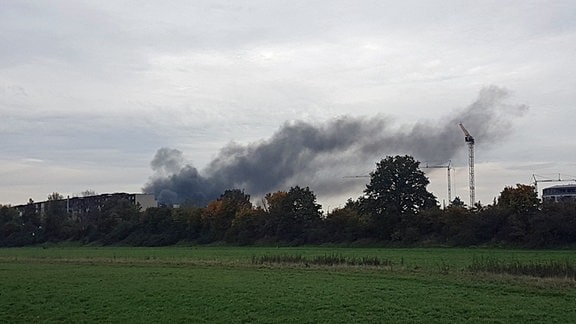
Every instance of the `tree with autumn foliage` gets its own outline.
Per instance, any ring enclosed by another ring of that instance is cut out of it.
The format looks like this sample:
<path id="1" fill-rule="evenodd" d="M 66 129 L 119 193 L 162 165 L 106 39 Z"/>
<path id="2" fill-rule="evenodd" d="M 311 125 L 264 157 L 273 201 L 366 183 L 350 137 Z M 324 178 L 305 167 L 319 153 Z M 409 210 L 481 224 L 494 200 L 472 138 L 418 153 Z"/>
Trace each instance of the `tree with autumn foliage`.
<path id="1" fill-rule="evenodd" d="M 245 210 L 251 210 L 253 206 L 250 200 L 250 196 L 244 193 L 244 191 L 237 189 L 230 190 L 226 190 L 217 200 L 210 202 L 203 212 L 202 218 L 204 226 L 203 231 L 203 240 L 214 241 L 224 240 L 227 232 L 231 227 L 233 221 L 237 214 Z"/>

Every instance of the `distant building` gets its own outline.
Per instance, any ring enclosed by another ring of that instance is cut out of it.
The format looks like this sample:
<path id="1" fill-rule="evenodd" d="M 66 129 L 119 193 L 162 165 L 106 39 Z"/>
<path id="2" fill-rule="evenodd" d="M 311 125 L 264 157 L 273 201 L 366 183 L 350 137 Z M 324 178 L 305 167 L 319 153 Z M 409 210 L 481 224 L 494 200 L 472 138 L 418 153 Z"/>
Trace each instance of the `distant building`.
<path id="1" fill-rule="evenodd" d="M 90 211 L 101 210 L 105 204 L 111 201 L 120 201 L 125 200 L 136 206 L 140 207 L 142 211 L 154 207 L 158 207 L 158 203 L 154 195 L 150 194 L 113 193 L 111 194 L 105 194 L 82 197 L 69 197 L 61 200 L 53 201 L 33 202 L 23 205 L 13 206 L 22 213 L 26 209 L 34 208 L 34 211 L 42 217 L 45 215 L 48 204 L 54 202 L 59 203 L 66 212 L 73 217 L 89 213 Z"/>
<path id="2" fill-rule="evenodd" d="M 542 197 L 543 201 L 550 201 L 554 202 L 567 201 L 576 201 L 576 184 L 569 185 L 558 185 L 546 188 L 543 189 L 543 193 Z"/>

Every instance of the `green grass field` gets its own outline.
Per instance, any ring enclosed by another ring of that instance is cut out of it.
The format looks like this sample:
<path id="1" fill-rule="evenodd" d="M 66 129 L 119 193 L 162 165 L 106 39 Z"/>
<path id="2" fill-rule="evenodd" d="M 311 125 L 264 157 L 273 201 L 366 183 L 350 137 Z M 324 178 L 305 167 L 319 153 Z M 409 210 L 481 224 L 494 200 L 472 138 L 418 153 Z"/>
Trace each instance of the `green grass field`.
<path id="1" fill-rule="evenodd" d="M 0 250 L 0 323 L 27 322 L 119 322 L 268 323 L 275 322 L 304 323 L 445 322 L 520 322 L 561 323 L 576 322 L 576 282 L 573 278 L 521 276 L 470 271 L 469 266 L 478 258 L 525 264 L 576 263 L 576 253 L 572 251 L 550 251 L 475 249 L 392 249 L 307 247 L 301 248 L 226 247 L 174 247 L 152 248 L 92 247 L 31 247 Z M 332 266 L 303 263 L 253 263 L 254 258 L 265 256 L 298 256 L 305 260 L 334 254 L 346 258 L 370 257 L 390 261 L 386 266 Z"/>

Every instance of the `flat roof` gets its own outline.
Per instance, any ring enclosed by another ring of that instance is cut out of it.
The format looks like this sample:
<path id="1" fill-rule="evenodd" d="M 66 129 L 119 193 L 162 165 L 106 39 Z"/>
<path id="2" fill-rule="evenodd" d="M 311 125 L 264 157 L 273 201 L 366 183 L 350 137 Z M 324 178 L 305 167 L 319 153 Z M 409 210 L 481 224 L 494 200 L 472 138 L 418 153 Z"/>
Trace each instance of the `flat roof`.
<path id="1" fill-rule="evenodd" d="M 545 188 L 544 189 L 561 188 L 571 188 L 576 187 L 576 183 L 572 184 L 562 185 L 557 185 Z"/>

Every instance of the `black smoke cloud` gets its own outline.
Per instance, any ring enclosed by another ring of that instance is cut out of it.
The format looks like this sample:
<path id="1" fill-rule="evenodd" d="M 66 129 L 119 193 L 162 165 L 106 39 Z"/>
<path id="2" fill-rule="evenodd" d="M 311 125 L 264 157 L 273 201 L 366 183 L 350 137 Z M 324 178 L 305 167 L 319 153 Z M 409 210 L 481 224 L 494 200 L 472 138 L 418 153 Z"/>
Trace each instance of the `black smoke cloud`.
<path id="1" fill-rule="evenodd" d="M 206 168 L 202 174 L 194 167 L 185 163 L 181 151 L 161 147 L 150 165 L 156 173 L 145 186 L 144 192 L 155 194 L 162 203 L 189 203 L 204 205 L 217 197 L 227 189 L 240 188 L 253 195 L 260 195 L 296 185 L 309 186 L 319 195 L 339 194 L 345 192 L 347 186 L 341 177 L 360 167 L 373 166 L 375 162 L 387 155 L 400 154 L 409 154 L 422 161 L 447 161 L 464 148 L 463 135 L 457 124 L 462 121 L 475 138 L 477 145 L 481 146 L 502 138 L 510 132 L 510 120 L 528 110 L 526 106 L 505 104 L 504 100 L 509 94 L 507 90 L 492 85 L 481 90 L 476 101 L 463 110 L 454 112 L 447 117 L 431 122 L 423 122 L 397 127 L 386 118 L 378 117 L 367 118 L 343 117 L 321 124 L 313 124 L 302 121 L 286 123 L 268 140 L 247 145 L 230 144 L 222 149 L 219 154 Z"/>

